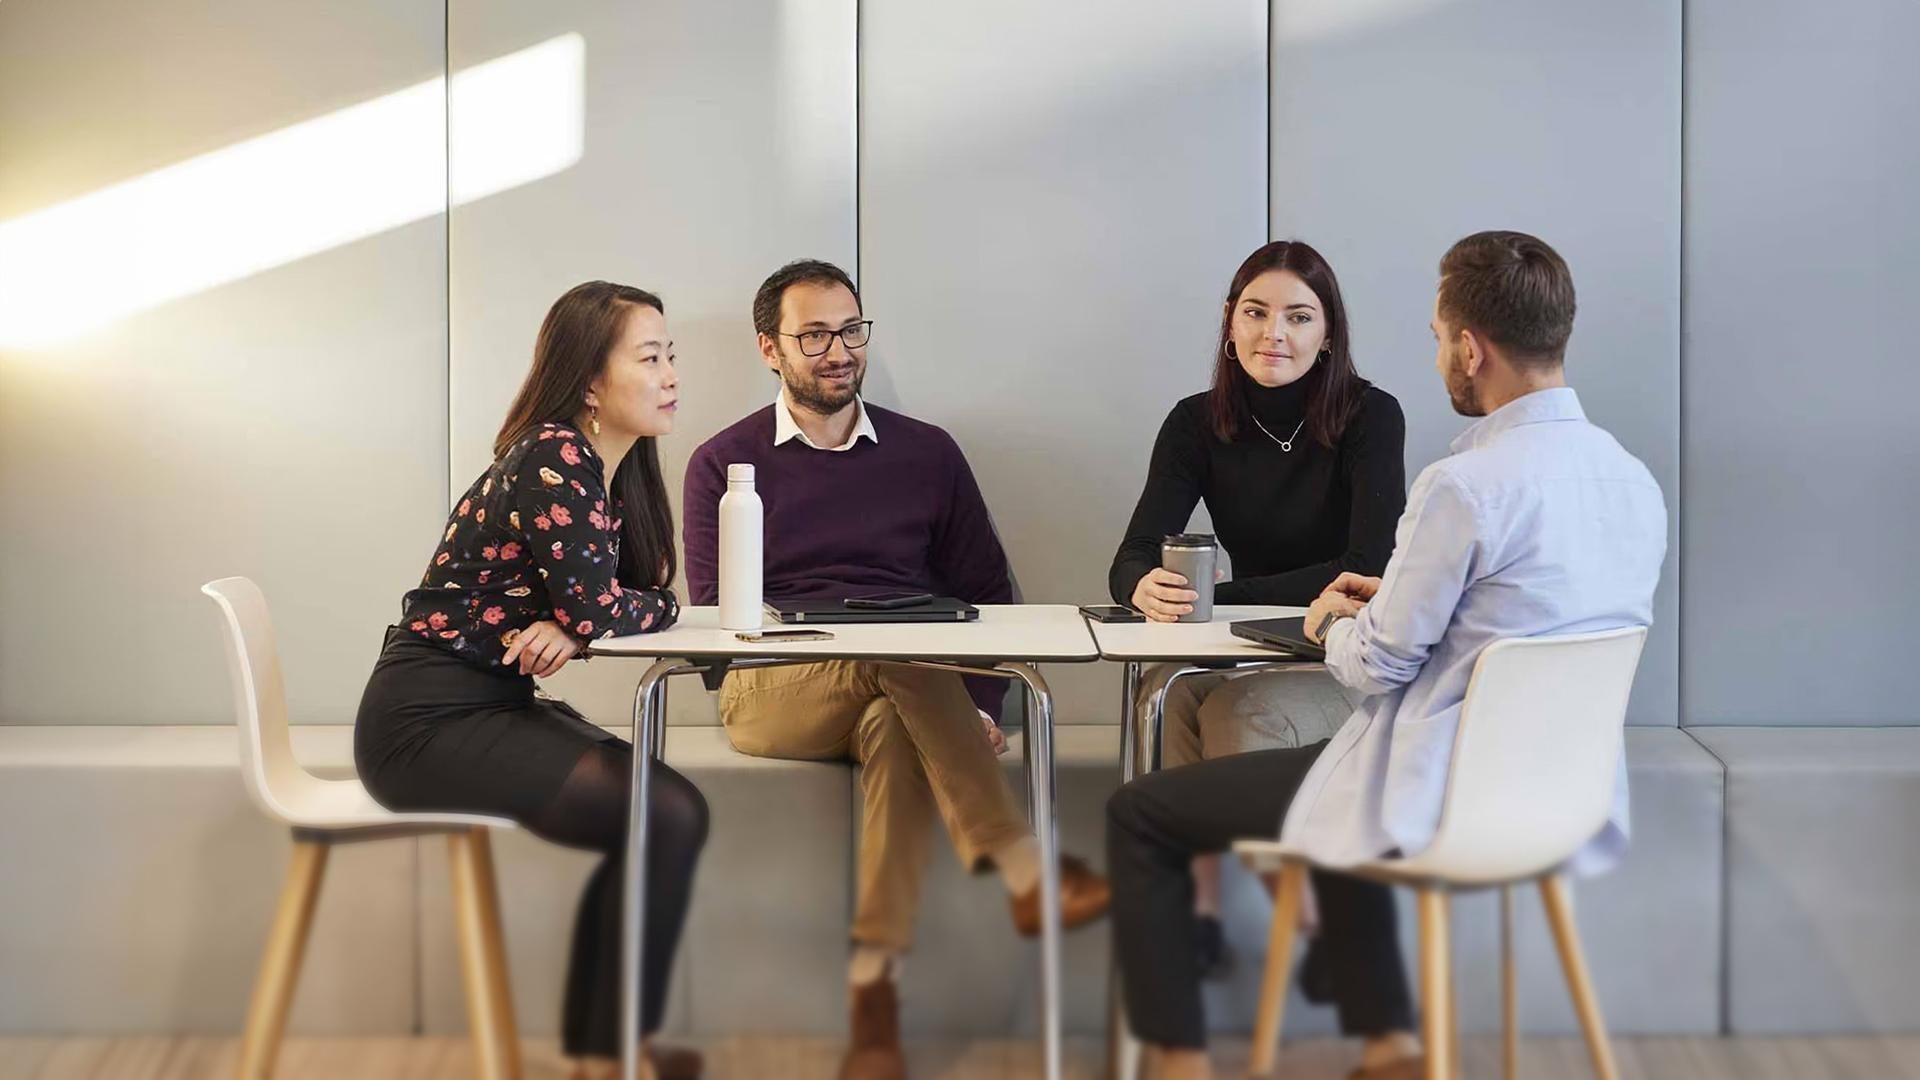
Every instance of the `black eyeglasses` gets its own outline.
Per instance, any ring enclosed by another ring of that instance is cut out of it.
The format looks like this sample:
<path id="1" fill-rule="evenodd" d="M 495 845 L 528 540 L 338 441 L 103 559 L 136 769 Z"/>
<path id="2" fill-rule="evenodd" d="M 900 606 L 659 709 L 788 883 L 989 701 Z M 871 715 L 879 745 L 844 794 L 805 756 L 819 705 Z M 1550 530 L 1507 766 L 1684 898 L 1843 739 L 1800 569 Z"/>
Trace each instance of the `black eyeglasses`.
<path id="1" fill-rule="evenodd" d="M 775 331 L 778 335 L 797 339 L 802 356 L 815 357 L 824 355 L 828 352 L 835 337 L 839 338 L 847 349 L 856 349 L 864 347 L 870 339 L 872 320 L 863 320 L 837 330 L 812 330 L 796 334 Z"/>

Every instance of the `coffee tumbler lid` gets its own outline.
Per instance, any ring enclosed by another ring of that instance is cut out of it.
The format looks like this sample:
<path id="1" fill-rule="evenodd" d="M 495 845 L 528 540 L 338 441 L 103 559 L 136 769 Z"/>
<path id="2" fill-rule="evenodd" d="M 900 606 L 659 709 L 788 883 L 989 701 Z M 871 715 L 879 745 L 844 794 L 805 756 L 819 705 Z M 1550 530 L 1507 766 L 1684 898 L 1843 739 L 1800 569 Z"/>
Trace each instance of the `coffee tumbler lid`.
<path id="1" fill-rule="evenodd" d="M 1214 534 L 1194 533 L 1182 533 L 1168 536 L 1163 540 L 1163 547 L 1182 548 L 1205 548 L 1218 546 Z"/>
<path id="2" fill-rule="evenodd" d="M 727 478 L 730 483 L 751 482 L 755 480 L 755 466 L 750 463 L 732 463 L 727 466 Z"/>

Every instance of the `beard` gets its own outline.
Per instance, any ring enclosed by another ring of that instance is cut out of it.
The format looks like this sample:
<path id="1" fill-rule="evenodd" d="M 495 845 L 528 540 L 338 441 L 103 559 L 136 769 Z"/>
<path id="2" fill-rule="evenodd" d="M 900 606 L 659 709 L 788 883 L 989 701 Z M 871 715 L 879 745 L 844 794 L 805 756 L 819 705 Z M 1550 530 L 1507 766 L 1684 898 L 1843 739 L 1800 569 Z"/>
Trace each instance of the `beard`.
<path id="1" fill-rule="evenodd" d="M 1464 417 L 1477 418 L 1485 415 L 1485 410 L 1480 406 L 1475 391 L 1473 378 L 1465 373 L 1454 355 L 1450 353 L 1444 375 L 1444 380 L 1451 404 L 1456 413 Z"/>
<path id="2" fill-rule="evenodd" d="M 854 376 L 845 386 L 828 384 L 812 374 L 801 370 L 789 361 L 783 350 L 781 354 L 780 366 L 781 378 L 789 399 L 795 404 L 821 416 L 830 416 L 844 408 L 860 394 L 864 380 L 864 365 L 857 362 L 853 364 Z"/>

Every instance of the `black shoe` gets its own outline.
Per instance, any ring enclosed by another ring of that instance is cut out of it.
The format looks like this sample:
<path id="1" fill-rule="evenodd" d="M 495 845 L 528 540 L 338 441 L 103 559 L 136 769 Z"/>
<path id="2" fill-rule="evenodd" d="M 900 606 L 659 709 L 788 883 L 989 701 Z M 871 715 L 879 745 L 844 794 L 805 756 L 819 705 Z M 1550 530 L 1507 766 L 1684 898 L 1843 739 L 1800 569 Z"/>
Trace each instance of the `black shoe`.
<path id="1" fill-rule="evenodd" d="M 1310 1003 L 1324 1005 L 1333 1004 L 1335 1000 L 1333 972 L 1323 949 L 1319 947 L 1318 936 L 1308 938 L 1304 957 L 1298 972 L 1297 981 L 1304 998 Z"/>
<path id="2" fill-rule="evenodd" d="M 1221 922 L 1216 916 L 1200 915 L 1195 918 L 1194 931 L 1194 942 L 1196 967 L 1202 979 L 1216 979 L 1224 976 L 1230 966 L 1229 955 Z"/>

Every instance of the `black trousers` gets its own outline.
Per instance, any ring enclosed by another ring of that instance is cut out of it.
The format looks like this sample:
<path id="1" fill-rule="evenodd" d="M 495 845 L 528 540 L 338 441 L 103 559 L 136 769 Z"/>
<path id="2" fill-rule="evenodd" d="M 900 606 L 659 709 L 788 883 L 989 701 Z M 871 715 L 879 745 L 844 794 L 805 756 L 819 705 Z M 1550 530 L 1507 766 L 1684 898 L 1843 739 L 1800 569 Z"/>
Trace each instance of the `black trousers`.
<path id="1" fill-rule="evenodd" d="M 1108 802 L 1108 869 L 1112 890 L 1112 922 L 1131 1031 L 1148 1042 L 1179 1048 L 1204 1048 L 1206 1036 L 1200 981 L 1193 948 L 1194 920 L 1190 861 L 1197 854 L 1225 852 L 1235 840 L 1275 834 L 1306 773 L 1326 745 L 1252 752 L 1151 773 L 1123 786 Z M 1414 1027 L 1410 993 L 1399 950 L 1393 900 L 1387 887 L 1317 870 L 1310 876 L 1320 911 L 1321 931 L 1312 942 L 1302 979 L 1310 1000 L 1334 1002 L 1345 1034 L 1365 1037 Z"/>
<path id="2" fill-rule="evenodd" d="M 466 811 L 509 817 L 545 840 L 602 854 L 585 885 L 576 916 L 563 1003 L 562 1046 L 568 1056 L 618 1057 L 624 865 L 631 797 L 632 747 L 558 701 L 536 697 L 532 678 L 479 669 L 430 643 L 391 630 L 361 703 L 355 730 L 355 761 L 369 792 L 385 806 L 400 811 Z M 647 889 L 641 1016 L 642 1033 L 657 1031 L 663 1017 L 672 962 L 690 902 L 694 870 L 709 829 L 708 807 L 695 785 L 663 763 L 654 765 L 650 778 Z"/>

